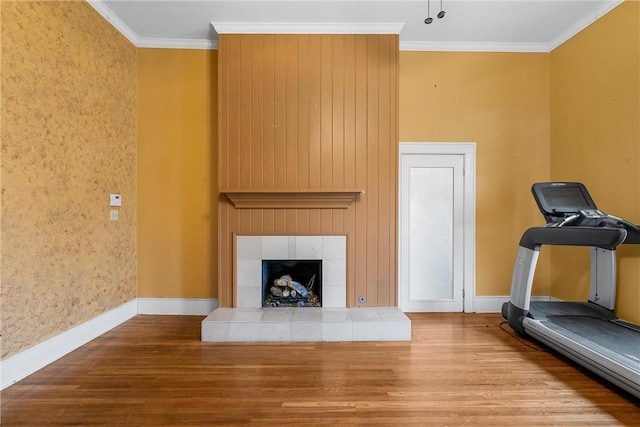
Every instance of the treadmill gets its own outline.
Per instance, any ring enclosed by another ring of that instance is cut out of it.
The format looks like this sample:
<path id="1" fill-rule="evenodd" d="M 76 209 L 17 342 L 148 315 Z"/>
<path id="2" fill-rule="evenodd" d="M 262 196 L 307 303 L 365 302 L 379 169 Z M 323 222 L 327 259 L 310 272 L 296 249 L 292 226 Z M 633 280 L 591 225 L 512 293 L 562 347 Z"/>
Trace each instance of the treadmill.
<path id="1" fill-rule="evenodd" d="M 616 286 L 616 247 L 621 244 L 640 244 L 640 228 L 624 219 L 606 214 L 599 210 L 583 184 L 575 182 L 545 182 L 532 185 L 532 192 L 538 206 L 547 221 L 547 225 L 529 228 L 521 237 L 512 278 L 510 301 L 502 305 L 502 315 L 518 334 L 533 338 L 564 355 L 640 399 L 640 326 L 620 319 L 614 314 Z M 543 245 L 590 246 L 590 294 L 587 302 L 531 302 L 531 292 L 539 251 Z"/>

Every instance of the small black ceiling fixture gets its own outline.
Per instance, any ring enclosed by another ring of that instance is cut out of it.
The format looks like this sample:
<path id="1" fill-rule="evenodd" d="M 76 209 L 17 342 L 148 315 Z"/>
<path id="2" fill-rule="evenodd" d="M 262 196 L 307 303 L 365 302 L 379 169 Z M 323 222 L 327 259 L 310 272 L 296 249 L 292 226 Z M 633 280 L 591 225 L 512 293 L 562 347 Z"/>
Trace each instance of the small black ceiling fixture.
<path id="1" fill-rule="evenodd" d="M 440 0 L 440 11 L 437 15 L 438 18 L 441 19 L 445 16 L 446 12 L 443 10 L 442 5 L 442 0 Z"/>
<path id="2" fill-rule="evenodd" d="M 430 17 L 430 0 L 427 0 L 427 17 L 424 21 L 425 24 L 430 24 L 433 22 L 433 18 Z"/>
<path id="3" fill-rule="evenodd" d="M 433 22 L 433 18 L 430 15 L 430 0 L 427 0 L 427 18 L 425 18 L 424 23 L 426 24 L 430 24 Z M 445 15 L 446 13 L 443 9 L 442 4 L 442 0 L 440 0 L 440 11 L 437 15 L 437 19 L 442 19 Z"/>

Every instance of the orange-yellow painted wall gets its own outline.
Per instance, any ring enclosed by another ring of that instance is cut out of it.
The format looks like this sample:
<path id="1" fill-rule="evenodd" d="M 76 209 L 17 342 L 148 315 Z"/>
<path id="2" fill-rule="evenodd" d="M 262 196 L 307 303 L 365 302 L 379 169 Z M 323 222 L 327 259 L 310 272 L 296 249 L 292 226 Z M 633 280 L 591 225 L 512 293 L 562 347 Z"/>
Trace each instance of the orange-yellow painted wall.
<path id="1" fill-rule="evenodd" d="M 640 3 L 633 1 L 624 3 L 551 53 L 551 179 L 556 180 L 574 180 L 584 182 L 600 209 L 640 224 Z M 588 249 L 552 248 L 552 295 L 564 300 L 585 300 L 589 288 L 589 256 Z M 617 298 L 618 316 L 640 324 L 640 245 L 628 245 L 618 248 L 618 287 Z"/>
<path id="2" fill-rule="evenodd" d="M 530 193 L 530 187 L 533 182 L 547 180 L 550 172 L 549 155 L 549 55 L 525 53 L 480 53 L 400 52 L 399 130 L 401 142 L 477 142 L 477 156 L 476 289 L 477 295 L 509 295 L 511 278 L 518 242 L 523 231 L 527 228 L 544 222 Z M 548 260 L 541 259 L 533 293 L 540 295 L 548 295 Z"/>
<path id="3" fill-rule="evenodd" d="M 217 209 L 211 207 L 216 203 L 217 179 L 215 168 L 217 161 L 217 51 L 166 49 L 137 49 L 137 142 L 138 226 L 137 230 L 138 252 L 138 298 L 158 297 L 204 298 L 217 297 L 217 225 Z"/>

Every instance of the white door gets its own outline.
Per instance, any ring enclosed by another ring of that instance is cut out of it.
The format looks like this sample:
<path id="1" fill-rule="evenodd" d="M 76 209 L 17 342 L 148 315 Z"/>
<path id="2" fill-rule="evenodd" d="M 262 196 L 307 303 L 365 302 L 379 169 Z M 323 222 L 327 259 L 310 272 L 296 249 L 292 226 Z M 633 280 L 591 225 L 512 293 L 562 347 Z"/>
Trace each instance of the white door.
<path id="1" fill-rule="evenodd" d="M 465 161 L 464 154 L 400 154 L 400 244 L 399 299 L 401 309 L 406 312 L 462 312 L 464 305 L 463 291 L 464 279 L 464 169 Z"/>

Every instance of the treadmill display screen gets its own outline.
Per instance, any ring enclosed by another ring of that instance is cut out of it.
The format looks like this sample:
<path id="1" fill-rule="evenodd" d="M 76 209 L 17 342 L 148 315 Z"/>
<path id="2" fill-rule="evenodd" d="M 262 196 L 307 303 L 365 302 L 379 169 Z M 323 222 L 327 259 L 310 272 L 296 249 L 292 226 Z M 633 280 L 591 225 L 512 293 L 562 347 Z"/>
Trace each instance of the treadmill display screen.
<path id="1" fill-rule="evenodd" d="M 547 205 L 555 207 L 555 209 L 572 208 L 583 209 L 591 207 L 581 190 L 577 187 L 549 187 L 543 190 L 543 196 L 545 199 Z"/>
<path id="2" fill-rule="evenodd" d="M 539 205 L 543 213 L 551 214 L 556 213 L 573 213 L 588 209 L 597 209 L 592 199 L 582 184 L 576 183 L 554 184 L 546 183 L 548 184 L 538 184 L 534 185 L 534 194 Z"/>

